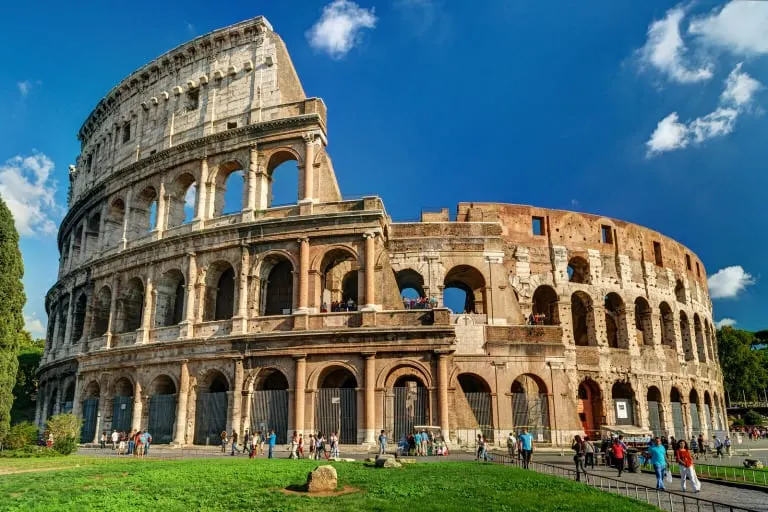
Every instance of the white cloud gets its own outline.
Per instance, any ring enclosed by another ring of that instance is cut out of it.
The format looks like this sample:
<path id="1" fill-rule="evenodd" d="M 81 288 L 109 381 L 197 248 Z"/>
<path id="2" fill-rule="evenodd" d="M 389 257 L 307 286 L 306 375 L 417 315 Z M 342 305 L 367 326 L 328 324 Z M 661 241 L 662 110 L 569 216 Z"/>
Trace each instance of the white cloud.
<path id="1" fill-rule="evenodd" d="M 715 326 L 718 330 L 719 329 L 723 327 L 731 327 L 737 323 L 735 319 L 729 318 L 724 318 L 715 322 Z"/>
<path id="2" fill-rule="evenodd" d="M 689 32 L 699 38 L 703 43 L 724 48 L 737 55 L 746 56 L 768 53 L 768 2 L 763 1 L 733 0 L 720 9 L 716 9 L 707 15 L 697 17 L 690 23 Z"/>
<path id="3" fill-rule="evenodd" d="M 32 156 L 24 156 L 18 155 L 6 161 L 0 168 L 0 194 L 13 214 L 17 230 L 21 236 L 53 235 L 57 232 L 54 217 L 60 213 L 60 209 L 55 201 L 56 182 L 50 178 L 55 165 L 45 154 L 34 152 Z"/>
<path id="4" fill-rule="evenodd" d="M 720 270 L 714 274 L 708 277 L 708 284 L 711 298 L 734 298 L 744 289 L 755 282 L 751 274 L 747 273 L 741 266 L 730 266 Z"/>
<path id="5" fill-rule="evenodd" d="M 673 112 L 660 121 L 646 144 L 648 148 L 648 156 L 667 151 L 683 148 L 687 146 L 689 142 L 688 137 L 688 127 L 678 121 L 679 117 L 677 113 Z"/>
<path id="6" fill-rule="evenodd" d="M 731 72 L 726 80 L 726 87 L 721 96 L 721 103 L 734 105 L 738 107 L 746 106 L 751 103 L 753 97 L 756 92 L 763 88 L 762 84 L 745 72 L 741 72 L 742 63 L 739 63 Z M 768 31 L 768 25 L 766 25 L 766 31 Z"/>
<path id="7" fill-rule="evenodd" d="M 377 20 L 373 8 L 368 9 L 362 8 L 352 1 L 348 0 L 334 0 L 333 2 L 325 6 L 321 17 L 306 34 L 311 47 L 316 50 L 325 52 L 335 59 L 342 59 L 361 39 L 363 29 L 371 29 L 375 27 Z"/>
<path id="8" fill-rule="evenodd" d="M 30 81 L 26 80 L 24 81 L 17 82 L 17 86 L 22 97 L 26 97 L 29 93 L 32 87 L 32 83 Z"/>
<path id="9" fill-rule="evenodd" d="M 697 67 L 688 67 L 684 61 L 687 50 L 680 31 L 680 24 L 686 13 L 684 8 L 678 6 L 668 11 L 664 19 L 655 21 L 649 26 L 647 33 L 648 37 L 646 43 L 640 50 L 640 59 L 643 64 L 650 65 L 664 73 L 673 81 L 684 83 L 698 82 L 710 79 L 712 75 L 712 64 L 707 64 Z"/>
<path id="10" fill-rule="evenodd" d="M 37 318 L 35 312 L 31 315 L 24 315 L 25 324 L 25 328 L 30 334 L 34 338 L 44 338 L 46 334 L 46 330 L 44 325 L 41 320 Z"/>

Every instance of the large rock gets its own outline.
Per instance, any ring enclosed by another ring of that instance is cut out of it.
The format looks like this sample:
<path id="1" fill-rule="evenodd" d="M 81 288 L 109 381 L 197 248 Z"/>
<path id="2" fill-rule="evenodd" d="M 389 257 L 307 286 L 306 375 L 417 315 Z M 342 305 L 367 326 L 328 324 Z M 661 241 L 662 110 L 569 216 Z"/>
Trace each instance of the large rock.
<path id="1" fill-rule="evenodd" d="M 376 467 L 383 468 L 399 468 L 403 466 L 391 455 L 383 455 L 378 457 L 377 457 L 375 461 Z"/>
<path id="2" fill-rule="evenodd" d="M 311 493 L 320 492 L 331 492 L 336 491 L 337 485 L 337 473 L 335 467 L 328 465 L 323 465 L 310 472 L 307 478 L 307 491 Z"/>

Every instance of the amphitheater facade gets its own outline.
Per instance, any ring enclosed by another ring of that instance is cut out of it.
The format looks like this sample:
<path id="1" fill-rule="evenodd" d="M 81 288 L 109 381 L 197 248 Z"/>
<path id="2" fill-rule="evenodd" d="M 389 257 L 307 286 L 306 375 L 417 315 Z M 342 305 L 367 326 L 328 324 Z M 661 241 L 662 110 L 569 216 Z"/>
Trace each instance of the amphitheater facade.
<path id="1" fill-rule="evenodd" d="M 102 430 L 150 429 L 156 443 L 179 445 L 215 443 L 219 432 L 274 429 L 283 442 L 288 432 L 338 431 L 343 444 L 371 444 L 382 428 L 397 439 L 417 425 L 437 426 L 452 444 L 466 444 L 479 430 L 500 443 L 509 431 L 529 427 L 543 443 L 566 444 L 573 434 L 605 429 L 684 436 L 724 429 L 725 405 L 704 265 L 688 248 L 654 230 L 596 215 L 509 204 L 460 203 L 453 221 L 446 210 L 423 213 L 420 222 L 394 222 L 378 196 L 349 200 L 342 197 L 327 148 L 326 107 L 320 98 L 307 98 L 284 44 L 265 18 L 258 17 L 216 31 L 179 46 L 129 75 L 101 100 L 78 132 L 82 153 L 70 171 L 70 208 L 59 230 L 59 278 L 47 295 L 48 331 L 41 369 L 37 421 L 41 425 L 53 414 L 70 411 L 84 419 L 82 442 L 94 442 Z M 296 204 L 272 207 L 272 172 L 288 160 L 296 163 L 299 181 Z M 449 289 L 465 296 L 462 312 L 444 308 L 444 295 Z M 224 204 L 231 180 L 243 180 L 241 204 Z M 401 294 L 428 298 L 411 305 Z"/>

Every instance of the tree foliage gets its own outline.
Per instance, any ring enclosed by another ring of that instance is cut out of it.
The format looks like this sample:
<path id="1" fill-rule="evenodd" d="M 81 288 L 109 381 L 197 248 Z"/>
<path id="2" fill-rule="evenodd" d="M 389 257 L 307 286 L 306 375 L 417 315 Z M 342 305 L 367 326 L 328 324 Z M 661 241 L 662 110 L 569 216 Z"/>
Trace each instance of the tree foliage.
<path id="1" fill-rule="evenodd" d="M 50 417 L 47 422 L 47 430 L 52 435 L 54 444 L 53 446 L 56 451 L 65 455 L 72 453 L 76 448 L 83 422 L 81 418 L 77 417 L 70 413 L 65 414 L 61 414 Z"/>
<path id="2" fill-rule="evenodd" d="M 37 372 L 43 353 L 45 340 L 41 339 L 34 340 L 24 331 L 18 355 L 18 366 L 16 382 L 13 392 L 14 400 L 11 412 L 11 420 L 13 424 L 24 421 L 34 421 L 38 389 L 38 383 Z"/>
<path id="3" fill-rule="evenodd" d="M 21 279 L 23 275 L 23 264 L 19 246 L 19 236 L 14 224 L 12 215 L 4 201 L 0 197 L 0 441 L 4 440 L 8 433 L 10 426 L 13 391 L 16 382 L 18 362 L 17 353 L 24 326 L 22 310 L 26 300 Z"/>
<path id="4" fill-rule="evenodd" d="M 753 332 L 728 327 L 724 327 L 717 331 L 718 350 L 724 381 L 724 385 L 732 400 L 741 399 L 742 395 L 748 400 L 762 397 L 768 385 L 768 361 L 763 350 L 759 350 L 754 347 L 759 344 Z"/>

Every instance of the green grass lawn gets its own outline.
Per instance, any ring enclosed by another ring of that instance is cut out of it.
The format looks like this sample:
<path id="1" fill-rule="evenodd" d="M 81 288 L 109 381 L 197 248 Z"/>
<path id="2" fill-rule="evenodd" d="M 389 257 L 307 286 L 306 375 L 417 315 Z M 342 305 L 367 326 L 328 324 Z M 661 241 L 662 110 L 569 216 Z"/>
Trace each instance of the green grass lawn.
<path id="1" fill-rule="evenodd" d="M 333 497 L 315 498 L 282 494 L 279 489 L 305 483 L 307 472 L 320 464 L 314 461 L 270 460 L 250 460 L 242 458 L 192 459 L 169 461 L 71 457 L 64 458 L 12 461 L 0 460 L 0 510 L 88 510 L 111 511 L 150 510 L 158 512 L 209 510 L 307 511 L 410 510 L 461 511 L 475 510 L 556 511 L 643 511 L 656 509 L 627 499 L 598 491 L 574 482 L 509 467 L 480 463 L 444 462 L 406 465 L 401 469 L 378 469 L 365 466 L 361 463 L 336 463 L 340 486 L 353 486 L 361 492 Z"/>

